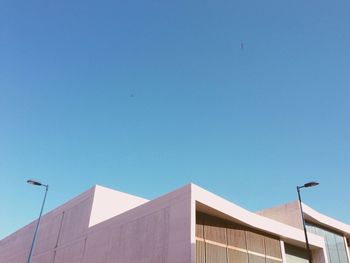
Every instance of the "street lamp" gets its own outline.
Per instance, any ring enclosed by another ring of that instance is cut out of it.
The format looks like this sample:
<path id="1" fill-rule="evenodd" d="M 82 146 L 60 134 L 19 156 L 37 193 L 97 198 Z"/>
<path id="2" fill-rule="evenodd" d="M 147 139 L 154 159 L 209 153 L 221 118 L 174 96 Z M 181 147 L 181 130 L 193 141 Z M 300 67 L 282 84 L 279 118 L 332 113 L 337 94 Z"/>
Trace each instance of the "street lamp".
<path id="1" fill-rule="evenodd" d="M 45 193 L 41 208 L 39 216 L 36 227 L 33 239 L 30 250 L 27 263 L 30 263 L 35 243 L 38 230 L 42 214 L 46 198 L 48 190 L 48 185 L 42 184 L 42 183 L 35 180 L 29 179 L 31 180 L 27 180 L 27 183 L 33 185 L 37 186 L 41 186 L 45 187 Z"/>
<path id="2" fill-rule="evenodd" d="M 303 211 L 302 207 L 302 203 L 301 199 L 300 190 L 302 188 L 306 188 L 316 186 L 320 183 L 316 182 L 312 181 L 312 182 L 307 183 L 301 186 L 297 186 L 297 190 L 298 194 L 300 208 L 302 220 L 305 237 L 307 250 L 308 252 L 309 263 L 312 263 L 312 256 L 308 240 L 307 232 L 306 227 Z"/>

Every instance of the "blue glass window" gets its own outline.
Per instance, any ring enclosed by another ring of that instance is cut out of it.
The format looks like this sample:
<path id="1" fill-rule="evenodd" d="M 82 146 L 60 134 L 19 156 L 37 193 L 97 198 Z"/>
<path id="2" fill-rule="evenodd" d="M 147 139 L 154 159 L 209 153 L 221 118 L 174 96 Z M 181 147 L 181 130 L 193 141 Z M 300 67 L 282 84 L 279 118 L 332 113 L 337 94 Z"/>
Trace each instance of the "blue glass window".
<path id="1" fill-rule="evenodd" d="M 346 251 L 346 247 L 344 239 L 344 237 L 338 234 L 331 231 L 312 224 L 307 222 L 307 231 L 314 234 L 321 236 L 325 239 L 326 246 L 329 263 L 349 263 L 349 259 L 348 259 Z"/>

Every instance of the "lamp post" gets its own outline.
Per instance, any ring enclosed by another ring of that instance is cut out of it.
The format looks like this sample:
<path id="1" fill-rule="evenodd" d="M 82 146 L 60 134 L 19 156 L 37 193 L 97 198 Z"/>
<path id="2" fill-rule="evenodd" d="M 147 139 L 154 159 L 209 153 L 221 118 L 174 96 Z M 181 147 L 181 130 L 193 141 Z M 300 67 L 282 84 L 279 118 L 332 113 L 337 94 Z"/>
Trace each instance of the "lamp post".
<path id="1" fill-rule="evenodd" d="M 27 180 L 27 183 L 32 185 L 45 187 L 45 193 L 41 208 L 37 223 L 33 239 L 28 257 L 28 259 L 27 263 L 30 263 L 33 251 L 35 244 L 36 239 L 39 226 L 43 210 L 45 203 L 46 198 L 48 190 L 48 185 L 43 184 L 37 181 L 33 180 L 29 179 L 31 180 Z"/>
<path id="2" fill-rule="evenodd" d="M 302 188 L 306 188 L 316 186 L 320 183 L 317 182 L 310 182 L 301 186 L 297 186 L 297 190 L 298 194 L 300 208 L 302 220 L 305 237 L 306 245 L 308 254 L 309 262 L 310 263 L 312 263 L 312 255 L 309 244 L 308 239 L 308 238 L 305 221 L 302 207 L 302 203 L 301 199 L 300 190 Z"/>

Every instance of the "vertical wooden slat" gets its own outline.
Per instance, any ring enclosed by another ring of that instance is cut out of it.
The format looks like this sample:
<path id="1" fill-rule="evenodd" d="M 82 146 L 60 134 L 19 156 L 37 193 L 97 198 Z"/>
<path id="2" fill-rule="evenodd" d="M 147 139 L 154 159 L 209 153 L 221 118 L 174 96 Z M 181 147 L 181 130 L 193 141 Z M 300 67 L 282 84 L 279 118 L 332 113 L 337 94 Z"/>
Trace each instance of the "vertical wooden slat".
<path id="1" fill-rule="evenodd" d="M 226 248 L 208 243 L 206 243 L 206 263 L 227 263 L 226 254 Z"/>
<path id="2" fill-rule="evenodd" d="M 196 241 L 196 263 L 205 263 L 205 243 L 202 241 Z"/>
<path id="3" fill-rule="evenodd" d="M 269 237 L 265 237 L 265 247 L 266 255 L 278 258 L 282 258 L 281 249 L 281 247 L 280 240 L 273 238 Z"/>
<path id="4" fill-rule="evenodd" d="M 228 251 L 228 263 L 248 263 L 248 254 L 246 252 L 242 252 L 237 250 L 234 250 L 229 248 Z"/>
<path id="5" fill-rule="evenodd" d="M 204 238 L 204 215 L 201 213 L 196 213 L 196 237 L 203 238 Z"/>
<path id="6" fill-rule="evenodd" d="M 249 259 L 249 263 L 265 263 L 265 257 L 255 255 L 251 254 L 250 253 L 248 257 Z"/>
<path id="7" fill-rule="evenodd" d="M 236 248 L 246 249 L 246 236 L 245 231 L 242 226 L 230 224 L 227 229 L 227 243 L 229 246 L 238 247 Z"/>
<path id="8" fill-rule="evenodd" d="M 207 217 L 205 218 L 204 235 L 205 239 L 206 239 L 220 243 L 225 245 L 227 244 L 226 237 L 226 224 L 224 221 L 217 218 L 211 217 Z"/>
<path id="9" fill-rule="evenodd" d="M 258 253 L 265 254 L 264 240 L 264 236 L 254 232 L 250 231 L 246 231 L 247 245 L 247 249 L 250 251 L 256 252 Z"/>

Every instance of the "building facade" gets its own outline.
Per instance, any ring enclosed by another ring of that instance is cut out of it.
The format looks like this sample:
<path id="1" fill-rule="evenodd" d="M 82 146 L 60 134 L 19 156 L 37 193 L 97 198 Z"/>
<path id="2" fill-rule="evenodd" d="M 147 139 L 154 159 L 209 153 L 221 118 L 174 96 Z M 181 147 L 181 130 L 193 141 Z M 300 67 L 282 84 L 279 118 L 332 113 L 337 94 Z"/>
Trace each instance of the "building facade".
<path id="1" fill-rule="evenodd" d="M 297 202 L 255 213 L 246 210 L 228 201 L 193 184 L 190 184 L 151 201 L 99 186 L 94 187 L 43 216 L 33 256 L 32 263 L 70 263 L 74 262 L 93 263 L 245 263 L 296 263 L 308 262 L 300 216 Z M 350 226 L 320 214 L 305 205 L 304 209 L 309 231 L 309 239 L 314 263 L 349 263 L 349 248 Z M 0 263 L 19 263 L 26 262 L 34 232 L 35 221 L 0 241 Z"/>
<path id="2" fill-rule="evenodd" d="M 306 226 L 308 232 L 323 237 L 326 247 L 326 257 L 329 263 L 349 263 L 349 236 L 350 226 L 327 216 L 319 213 L 303 203 L 303 209 Z M 259 212 L 259 214 L 302 229 L 301 213 L 299 203 L 296 201 L 294 202 Z"/>

